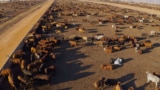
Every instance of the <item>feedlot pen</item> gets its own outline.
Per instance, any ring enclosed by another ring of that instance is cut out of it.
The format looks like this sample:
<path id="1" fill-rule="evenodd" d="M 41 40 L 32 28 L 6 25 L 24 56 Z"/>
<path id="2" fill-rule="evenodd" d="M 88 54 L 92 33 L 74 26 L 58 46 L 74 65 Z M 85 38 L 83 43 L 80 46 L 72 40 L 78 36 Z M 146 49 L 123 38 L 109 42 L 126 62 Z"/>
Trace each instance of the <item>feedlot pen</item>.
<path id="1" fill-rule="evenodd" d="M 107 79 L 116 79 L 121 82 L 122 88 L 126 90 L 131 86 L 135 88 L 135 90 L 155 90 L 155 83 L 146 83 L 147 80 L 145 71 L 160 73 L 159 70 L 160 63 L 159 58 L 159 53 L 160 47 L 159 40 L 160 42 L 159 33 L 159 18 L 155 16 L 152 18 L 149 14 L 138 12 L 139 11 L 128 10 L 111 6 L 85 2 L 77 1 L 72 2 L 69 0 L 57 0 L 56 6 L 51 7 L 53 11 L 49 10 L 40 21 L 41 23 L 36 30 L 35 33 L 45 35 L 49 35 L 46 37 L 51 37 L 55 35 L 58 39 L 62 41 L 57 45 L 56 45 L 52 51 L 56 56 L 55 61 L 46 64 L 55 65 L 55 73 L 51 77 L 50 84 L 37 84 L 28 88 L 27 90 L 42 90 L 46 89 L 51 90 L 95 90 L 93 85 L 95 81 L 104 76 Z M 134 37 L 136 37 L 139 42 L 147 40 L 150 40 L 152 44 L 153 44 L 151 48 L 146 47 L 142 46 L 141 49 L 144 52 L 141 54 L 135 53 L 135 48 L 130 46 L 130 45 L 127 41 L 121 50 L 117 51 L 115 50 L 111 53 L 106 53 L 103 46 L 94 45 L 94 44 L 90 38 L 87 43 L 83 40 L 77 41 L 78 45 L 72 48 L 68 42 L 71 37 L 76 36 L 82 36 L 93 37 L 98 34 L 104 34 L 106 37 L 113 38 L 117 37 L 118 39 L 124 35 Z M 104 70 L 99 67 L 103 64 L 110 64 L 110 59 L 118 57 L 123 58 L 123 65 L 118 67 L 114 68 L 110 71 Z M 43 31 L 41 26 L 45 25 L 49 23 L 49 19 L 47 19 L 51 14 L 55 18 L 49 18 L 55 23 L 50 28 Z M 125 18 L 123 18 L 124 15 L 131 16 L 135 18 L 131 23 L 123 22 Z M 55 27 L 57 23 L 65 23 L 66 28 L 63 27 L 63 25 L 59 27 Z M 155 36 L 151 36 L 150 33 L 153 29 L 157 34 Z M 142 19 L 143 17 L 147 22 L 140 23 L 138 20 Z M 114 90 L 114 87 L 108 87 L 104 90 Z M 80 28 L 85 28 L 83 32 L 76 30 L 80 27 Z M 6 85 L 2 86 L 6 88 L 8 84 L 6 78 L 4 82 Z M 112 28 L 113 24 L 117 26 L 116 30 Z M 136 28 L 130 28 L 131 25 L 136 25 Z M 151 18 L 155 22 L 150 22 Z M 143 34 L 148 35 L 143 37 Z M 115 19 L 114 16 L 118 16 Z"/>

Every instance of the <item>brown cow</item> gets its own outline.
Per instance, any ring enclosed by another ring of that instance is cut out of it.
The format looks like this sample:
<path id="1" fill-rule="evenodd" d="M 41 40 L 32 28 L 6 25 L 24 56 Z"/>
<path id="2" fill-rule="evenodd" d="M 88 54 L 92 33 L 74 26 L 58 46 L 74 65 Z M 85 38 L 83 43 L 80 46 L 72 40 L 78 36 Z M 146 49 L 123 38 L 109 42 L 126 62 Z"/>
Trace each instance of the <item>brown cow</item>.
<path id="1" fill-rule="evenodd" d="M 121 87 L 120 83 L 119 81 L 115 87 L 115 90 L 123 90 Z"/>
<path id="2" fill-rule="evenodd" d="M 143 42 L 145 47 L 147 47 L 151 48 L 152 47 L 152 43 L 150 42 Z"/>
<path id="3" fill-rule="evenodd" d="M 129 87 L 128 90 L 136 90 L 132 87 Z"/>
<path id="4" fill-rule="evenodd" d="M 75 41 L 71 41 L 70 39 L 69 44 L 72 46 L 70 47 L 74 47 L 77 46 L 77 42 Z"/>
<path id="5" fill-rule="evenodd" d="M 113 66 L 111 65 L 102 64 L 100 67 L 105 70 L 113 70 Z"/>
<path id="6" fill-rule="evenodd" d="M 104 49 L 105 52 L 108 53 L 112 53 L 113 51 L 113 46 L 106 46 Z"/>
<path id="7" fill-rule="evenodd" d="M 34 76 L 33 79 L 36 79 L 49 81 L 49 75 L 45 74 L 38 74 Z"/>
<path id="8" fill-rule="evenodd" d="M 5 68 L 7 69 L 2 69 L 0 73 L 0 76 L 7 76 L 11 74 L 11 69 L 9 68 Z"/>
<path id="9" fill-rule="evenodd" d="M 8 82 L 13 89 L 16 90 L 17 90 L 17 88 L 14 82 L 14 80 L 12 74 L 9 74 L 8 77 Z"/>
<path id="10" fill-rule="evenodd" d="M 122 48 L 121 46 L 113 46 L 113 49 L 116 50 L 120 51 Z"/>
<path id="11" fill-rule="evenodd" d="M 94 83 L 94 86 L 96 90 L 102 89 L 103 90 L 104 88 L 104 83 L 105 77 L 103 77 L 101 78 Z"/>
<path id="12" fill-rule="evenodd" d="M 47 74 L 55 71 L 55 66 L 53 65 L 46 67 L 44 70 L 45 73 Z"/>
<path id="13" fill-rule="evenodd" d="M 18 74 L 17 78 L 19 81 L 26 85 L 28 84 L 28 81 L 21 76 L 19 75 Z"/>
<path id="14" fill-rule="evenodd" d="M 13 59 L 10 61 L 14 64 L 20 64 L 21 62 L 21 60 L 19 59 Z"/>
<path id="15" fill-rule="evenodd" d="M 25 69 L 26 68 L 26 64 L 25 60 L 21 60 L 20 67 L 21 69 Z"/>
<path id="16" fill-rule="evenodd" d="M 94 44 L 99 46 L 103 46 L 104 45 L 104 41 L 94 41 Z"/>

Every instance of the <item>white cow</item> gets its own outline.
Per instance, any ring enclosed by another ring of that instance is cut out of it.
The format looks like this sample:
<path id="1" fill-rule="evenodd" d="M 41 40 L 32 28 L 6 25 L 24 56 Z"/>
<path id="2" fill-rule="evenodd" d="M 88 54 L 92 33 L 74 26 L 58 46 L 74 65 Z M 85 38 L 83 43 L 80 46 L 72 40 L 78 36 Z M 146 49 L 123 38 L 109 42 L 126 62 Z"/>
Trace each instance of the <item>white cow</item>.
<path id="1" fill-rule="evenodd" d="M 116 31 L 117 26 L 113 24 L 112 25 L 112 29 L 115 29 Z"/>
<path id="2" fill-rule="evenodd" d="M 145 22 L 144 21 L 144 18 L 143 18 L 138 21 L 141 23 Z"/>
<path id="3" fill-rule="evenodd" d="M 98 35 L 97 35 L 94 37 L 98 40 L 99 40 L 105 36 L 104 34 L 100 34 Z"/>
<path id="4" fill-rule="evenodd" d="M 118 58 L 114 59 L 111 59 L 111 63 L 115 65 L 122 65 L 122 58 Z"/>
<path id="5" fill-rule="evenodd" d="M 146 73 L 147 75 L 147 83 L 151 81 L 155 83 L 156 84 L 156 88 L 157 87 L 160 80 L 160 78 L 158 76 L 154 75 L 151 73 L 147 71 Z"/>
<path id="6" fill-rule="evenodd" d="M 124 18 L 127 19 L 128 17 L 129 16 L 125 15 Z"/>
<path id="7" fill-rule="evenodd" d="M 114 62 L 114 65 L 122 65 L 122 59 L 121 58 L 117 58 Z"/>

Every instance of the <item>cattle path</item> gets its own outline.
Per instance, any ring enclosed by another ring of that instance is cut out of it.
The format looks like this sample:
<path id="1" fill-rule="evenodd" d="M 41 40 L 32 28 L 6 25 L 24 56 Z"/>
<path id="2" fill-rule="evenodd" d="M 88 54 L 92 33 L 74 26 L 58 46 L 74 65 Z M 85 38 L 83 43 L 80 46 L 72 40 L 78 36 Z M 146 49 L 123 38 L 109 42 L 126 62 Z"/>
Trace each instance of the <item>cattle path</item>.
<path id="1" fill-rule="evenodd" d="M 91 1 L 87 0 L 79 0 L 82 1 L 91 2 L 101 4 L 105 4 L 118 7 L 123 8 L 131 9 L 134 10 L 147 13 L 149 14 L 153 14 L 160 15 L 160 11 L 158 10 L 151 9 L 139 7 L 137 6 L 138 7 L 134 6 L 126 5 L 113 3 L 106 2 L 100 1 L 101 2 L 96 1 L 92 1 L 92 0 Z"/>
<path id="2" fill-rule="evenodd" d="M 0 71 L 6 63 L 9 58 L 11 55 L 15 50 L 20 43 L 26 35 L 32 28 L 41 17 L 49 8 L 55 0 L 46 0 L 43 4 L 39 6 L 39 8 L 28 15 L 26 16 L 21 20 L 11 27 L 7 29 L 6 29 L 4 33 L 1 33 L 0 38 L 0 44 L 1 42 L 0 47 Z"/>

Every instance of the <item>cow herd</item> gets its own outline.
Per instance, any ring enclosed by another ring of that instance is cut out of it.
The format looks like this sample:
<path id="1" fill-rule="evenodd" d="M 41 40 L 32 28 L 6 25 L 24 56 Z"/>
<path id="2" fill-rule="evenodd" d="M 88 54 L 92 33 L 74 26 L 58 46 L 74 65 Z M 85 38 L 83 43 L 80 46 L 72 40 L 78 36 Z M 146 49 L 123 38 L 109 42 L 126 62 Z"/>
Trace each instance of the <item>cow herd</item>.
<path id="1" fill-rule="evenodd" d="M 45 82 L 52 84 L 52 80 L 54 80 L 54 76 L 56 73 L 56 65 L 55 67 L 56 59 L 55 48 L 61 46 L 61 42 L 67 41 L 71 48 L 75 48 L 83 46 L 90 44 L 96 47 L 100 47 L 106 54 L 110 54 L 114 53 L 128 49 L 132 49 L 136 51 L 134 52 L 140 54 L 146 53 L 144 49 L 153 48 L 154 43 L 150 40 L 147 39 L 150 37 L 159 37 L 158 32 L 154 31 L 150 34 L 147 33 L 147 37 L 132 35 L 128 34 L 122 30 L 128 28 L 132 30 L 134 29 L 141 30 L 142 26 L 141 25 L 145 26 L 154 23 L 149 20 L 151 15 L 144 13 L 127 9 L 122 9 L 115 7 L 107 5 L 102 5 L 100 6 L 96 4 L 90 3 L 80 3 L 80 4 L 73 2 L 66 3 L 68 4 L 55 2 L 36 24 L 33 30 L 30 31 L 23 41 L 23 45 L 21 49 L 15 51 L 12 55 L 10 59 L 11 65 L 7 68 L 1 70 L 0 76 L 5 79 L 13 90 L 17 90 L 17 89 L 21 88 L 25 89 L 29 87 L 36 86 L 40 81 Z M 115 86 L 115 90 L 122 90 L 121 83 L 115 79 L 107 79 L 105 82 L 105 77 L 98 79 L 94 84 L 94 87 L 99 90 L 103 89 L 105 85 L 110 86 Z M 118 65 L 123 67 L 124 58 L 121 58 L 111 58 L 111 59 L 109 64 L 100 64 L 100 68 L 104 70 L 111 71 L 115 69 L 113 66 Z M 156 83 L 156 87 L 158 86 L 159 78 L 156 74 L 147 72 L 147 76 L 148 82 L 152 81 Z M 106 33 L 100 32 L 102 33 L 95 33 L 101 31 L 91 31 L 90 27 L 99 28 L 105 26 L 110 26 L 111 32 Z M 159 28 L 159 26 L 155 20 L 153 28 Z M 138 15 L 129 15 L 130 12 L 138 13 Z M 130 86 L 127 90 L 134 90 L 134 87 Z M 71 30 L 72 35 L 64 34 L 70 31 Z M 154 19 L 159 17 L 155 16 Z M 125 28 L 124 25 L 128 25 Z"/>

